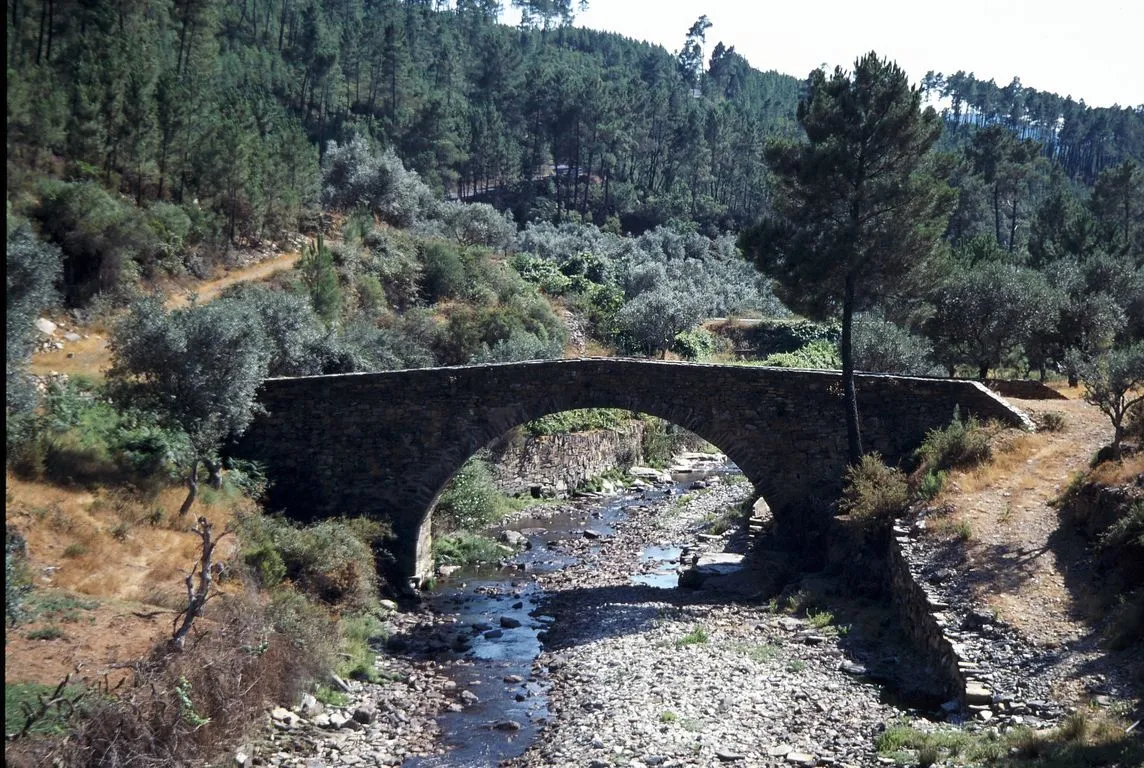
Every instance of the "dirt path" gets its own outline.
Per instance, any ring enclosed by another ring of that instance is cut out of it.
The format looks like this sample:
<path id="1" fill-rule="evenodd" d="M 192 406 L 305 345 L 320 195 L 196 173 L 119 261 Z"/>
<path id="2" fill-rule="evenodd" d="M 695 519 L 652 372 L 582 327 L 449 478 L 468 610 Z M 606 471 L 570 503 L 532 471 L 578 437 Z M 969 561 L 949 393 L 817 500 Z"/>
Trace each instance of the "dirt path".
<path id="1" fill-rule="evenodd" d="M 1063 492 L 1075 472 L 1086 469 L 1095 452 L 1110 441 L 1112 429 L 1108 420 L 1097 408 L 1079 400 L 1011 400 L 1035 418 L 1048 412 L 1064 417 L 1064 430 L 1020 437 L 991 466 L 956 483 L 958 489 L 947 498 L 970 526 L 971 538 L 967 544 L 968 562 L 975 596 L 1038 645 L 1053 647 L 1073 642 L 1091 631 L 1082 621 L 1078 597 L 1067 587 L 1065 574 L 1073 564 L 1074 548 L 1061 541 L 1059 515 L 1052 503 Z"/>
<path id="2" fill-rule="evenodd" d="M 29 367 L 33 374 L 43 376 L 53 373 L 88 375 L 100 379 L 110 364 L 110 351 L 108 347 L 108 334 L 103 329 L 92 329 L 85 333 L 78 331 L 80 338 L 74 341 L 62 339 L 65 332 L 62 328 L 55 334 L 63 344 L 63 348 L 35 354 Z M 221 276 L 197 283 L 190 288 L 170 291 L 164 303 L 168 309 L 182 308 L 188 304 L 192 295 L 196 295 L 199 303 L 212 301 L 228 288 L 239 283 L 264 281 L 278 274 L 293 269 L 300 258 L 300 252 L 292 251 L 245 267 L 227 270 Z"/>

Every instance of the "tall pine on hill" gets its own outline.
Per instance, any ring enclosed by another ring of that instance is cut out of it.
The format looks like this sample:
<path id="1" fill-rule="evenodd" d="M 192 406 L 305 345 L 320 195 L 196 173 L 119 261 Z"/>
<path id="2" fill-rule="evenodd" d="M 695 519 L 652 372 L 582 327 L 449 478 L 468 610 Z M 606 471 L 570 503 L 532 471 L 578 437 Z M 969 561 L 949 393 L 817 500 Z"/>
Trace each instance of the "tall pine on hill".
<path id="1" fill-rule="evenodd" d="M 807 142 L 778 141 L 767 146 L 766 159 L 776 179 L 775 215 L 743 234 L 741 244 L 745 253 L 778 281 L 783 300 L 796 309 L 816 318 L 842 317 L 841 351 L 849 462 L 857 464 L 862 454 L 852 351 L 853 316 L 881 297 L 904 286 L 939 247 L 953 199 L 948 187 L 928 172 L 925 156 L 942 131 L 939 118 L 931 108 L 921 111 L 919 90 L 911 88 L 902 69 L 871 52 L 858 60 L 852 76 L 838 67 L 829 78 L 821 68 L 809 74 L 807 98 L 798 105 L 798 119 L 806 134 Z"/>

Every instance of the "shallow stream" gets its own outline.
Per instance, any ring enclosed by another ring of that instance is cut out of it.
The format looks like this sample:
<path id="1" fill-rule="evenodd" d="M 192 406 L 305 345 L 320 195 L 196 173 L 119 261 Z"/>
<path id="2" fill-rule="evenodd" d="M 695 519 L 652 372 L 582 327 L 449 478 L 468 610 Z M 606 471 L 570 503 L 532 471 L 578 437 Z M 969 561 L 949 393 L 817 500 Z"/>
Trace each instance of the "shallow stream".
<path id="1" fill-rule="evenodd" d="M 441 581 L 424 597 L 427 608 L 452 619 L 459 633 L 450 658 L 437 670 L 453 679 L 458 689 L 477 696 L 469 706 L 445 713 L 439 720 L 445 745 L 450 751 L 443 755 L 406 761 L 411 768 L 492 766 L 523 753 L 536 737 L 540 725 L 550 715 L 545 687 L 532 678 L 532 665 L 543 647 L 540 635 L 553 620 L 537 611 L 545 593 L 534 581 L 533 574 L 554 571 L 571 565 L 577 559 L 563 552 L 561 542 L 572 539 L 606 537 L 632 506 L 652 504 L 669 495 L 683 494 L 696 480 L 718 474 L 739 473 L 733 464 L 723 464 L 712 470 L 672 474 L 673 483 L 612 496 L 579 500 L 554 513 L 514 518 L 509 526 L 493 529 L 493 537 L 511 528 L 525 536 L 530 545 L 504 560 L 504 568 L 493 565 L 459 570 Z M 656 542 L 643 549 L 640 562 L 656 564 L 652 572 L 632 575 L 632 583 L 664 588 L 676 588 L 682 543 Z"/>

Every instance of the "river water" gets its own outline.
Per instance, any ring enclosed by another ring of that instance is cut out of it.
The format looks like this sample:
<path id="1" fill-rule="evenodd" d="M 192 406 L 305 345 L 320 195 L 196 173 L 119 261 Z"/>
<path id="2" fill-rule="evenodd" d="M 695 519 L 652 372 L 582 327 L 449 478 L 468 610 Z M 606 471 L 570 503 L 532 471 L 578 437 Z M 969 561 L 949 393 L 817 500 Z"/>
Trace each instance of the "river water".
<path id="1" fill-rule="evenodd" d="M 499 566 L 464 569 L 451 575 L 425 596 L 426 607 L 452 622 L 457 631 L 453 649 L 438 671 L 452 678 L 458 689 L 475 695 L 474 703 L 439 717 L 444 745 L 449 751 L 439 756 L 407 760 L 404 766 L 423 768 L 492 766 L 525 752 L 550 714 L 545 687 L 532 676 L 532 664 L 541 652 L 544 629 L 554 620 L 538 611 L 545 593 L 534 581 L 534 574 L 554 571 L 572 565 L 576 558 L 562 552 L 562 543 L 571 539 L 605 537 L 613 533 L 613 525 L 624 518 L 631 507 L 661 501 L 665 496 L 683 494 L 696 480 L 716 474 L 736 474 L 740 470 L 728 463 L 708 471 L 672 474 L 672 483 L 612 496 L 574 502 L 553 514 L 517 517 L 508 526 L 492 530 L 494 536 L 510 528 L 525 536 L 530 544 Z M 682 543 L 658 542 L 646 546 L 640 556 L 646 572 L 632 575 L 632 583 L 674 589 Z"/>

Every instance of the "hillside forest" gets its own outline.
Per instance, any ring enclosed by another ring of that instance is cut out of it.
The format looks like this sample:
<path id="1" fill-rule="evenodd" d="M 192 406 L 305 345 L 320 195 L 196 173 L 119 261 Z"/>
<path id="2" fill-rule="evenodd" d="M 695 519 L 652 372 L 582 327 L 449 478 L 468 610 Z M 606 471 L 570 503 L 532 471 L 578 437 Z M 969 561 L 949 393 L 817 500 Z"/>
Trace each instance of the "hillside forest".
<path id="1" fill-rule="evenodd" d="M 595 355 L 619 355 L 844 370 L 851 465 L 863 459 L 853 372 L 980 378 L 1032 378 L 1082 384 L 1115 426 L 1113 449 L 1142 424 L 1138 395 L 1144 376 L 1144 105 L 1102 108 L 1023 86 L 931 72 L 914 84 L 897 65 L 869 52 L 847 70 L 789 74 L 758 70 L 713 36 L 706 16 L 680 32 L 677 51 L 577 26 L 571 0 L 510 0 L 524 15 L 519 27 L 502 25 L 500 0 L 10 0 L 7 6 L 6 429 L 8 477 L 60 488 L 115 488 L 129 507 L 192 532 L 190 511 L 233 492 L 252 504 L 266 488 L 262 468 L 225 456 L 256 415 L 256 391 L 265 378 Z M 334 521 L 304 529 L 243 507 L 240 552 L 255 581 L 268 589 L 289 583 L 308 593 L 241 609 L 313 639 L 354 635 L 308 602 L 360 607 L 377 601 L 376 568 L 385 566 L 384 526 Z M 108 364 L 67 379 L 31 375 L 31 362 L 46 340 L 41 317 L 109 338 Z M 263 282 L 237 283 L 210 301 L 172 302 L 214 276 L 283 253 L 291 266 Z M 8 620 L 20 620 L 19 547 L 7 536 Z M 330 586 L 319 564 L 345 560 L 347 579 Z M 328 647 L 312 670 L 291 669 L 299 680 L 336 663 Z M 748 330 L 759 343 L 737 355 L 734 339 Z M 97 754 L 106 735 L 92 731 L 82 749 Z M 596 414 L 559 427 L 599 426 Z"/>

